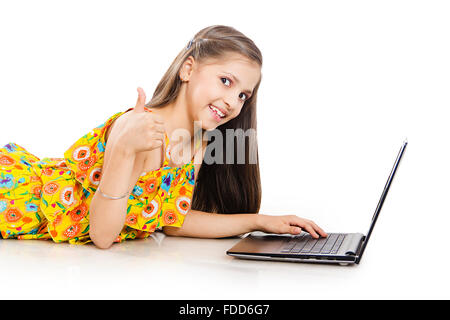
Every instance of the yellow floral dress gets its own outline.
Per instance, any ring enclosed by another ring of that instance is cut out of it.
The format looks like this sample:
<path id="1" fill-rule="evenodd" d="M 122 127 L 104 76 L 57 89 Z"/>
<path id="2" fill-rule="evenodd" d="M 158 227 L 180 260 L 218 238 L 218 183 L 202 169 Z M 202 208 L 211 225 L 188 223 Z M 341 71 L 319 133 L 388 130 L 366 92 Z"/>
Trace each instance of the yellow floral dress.
<path id="1" fill-rule="evenodd" d="M 105 148 L 105 138 L 106 130 L 116 118 L 134 108 L 114 114 L 107 121 L 83 136 L 64 152 L 64 158 L 46 158 L 40 159 L 12 141 L 0 148 L 0 229 L 3 239 L 51 239 L 55 242 L 68 242 L 72 244 L 84 244 L 90 242 L 89 233 L 89 206 L 101 178 L 103 159 Z M 144 173 L 140 176 L 128 199 L 125 225 L 115 242 L 121 242 L 127 239 L 146 238 L 158 228 L 165 226 L 181 227 L 190 207 L 194 186 L 194 160 L 180 167 L 169 167 L 170 153 L 168 146 L 169 140 L 166 133 L 166 152 L 163 166 L 157 170 Z M 145 111 L 152 111 L 148 107 Z"/>

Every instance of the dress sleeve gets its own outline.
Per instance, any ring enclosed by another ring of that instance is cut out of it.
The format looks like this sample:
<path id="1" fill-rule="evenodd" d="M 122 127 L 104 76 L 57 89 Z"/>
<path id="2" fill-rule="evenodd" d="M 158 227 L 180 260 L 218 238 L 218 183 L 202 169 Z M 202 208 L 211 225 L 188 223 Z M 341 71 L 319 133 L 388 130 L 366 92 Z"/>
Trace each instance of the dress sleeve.
<path id="1" fill-rule="evenodd" d="M 84 135 L 74 143 L 64 152 L 64 158 L 68 167 L 73 171 L 75 179 L 80 182 L 83 188 L 89 192 L 95 192 L 100 182 L 101 174 L 106 143 L 105 142 L 105 135 L 108 128 L 114 120 L 124 113 L 132 109 L 132 108 L 125 111 L 116 113 L 105 122 L 93 129 L 88 133 Z"/>

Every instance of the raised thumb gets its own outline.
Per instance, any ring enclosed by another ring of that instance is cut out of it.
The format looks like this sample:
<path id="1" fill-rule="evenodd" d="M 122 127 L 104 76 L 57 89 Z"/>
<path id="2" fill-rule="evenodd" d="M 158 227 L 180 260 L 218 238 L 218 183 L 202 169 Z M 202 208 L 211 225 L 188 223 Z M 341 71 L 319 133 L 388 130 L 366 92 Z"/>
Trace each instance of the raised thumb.
<path id="1" fill-rule="evenodd" d="M 134 109 L 134 112 L 143 112 L 146 110 L 144 109 L 146 97 L 144 90 L 142 88 L 138 87 L 137 89 L 138 93 L 138 97 L 136 105 Z"/>

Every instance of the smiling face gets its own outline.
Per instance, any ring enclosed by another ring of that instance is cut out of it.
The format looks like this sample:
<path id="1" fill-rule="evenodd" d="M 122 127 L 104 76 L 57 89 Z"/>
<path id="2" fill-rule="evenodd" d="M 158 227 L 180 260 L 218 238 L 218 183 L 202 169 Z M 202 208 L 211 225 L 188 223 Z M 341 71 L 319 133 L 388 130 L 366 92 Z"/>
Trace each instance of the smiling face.
<path id="1" fill-rule="evenodd" d="M 182 84 L 186 86 L 185 89 L 188 111 L 194 121 L 201 121 L 203 130 L 212 130 L 238 116 L 244 104 L 250 97 L 261 76 L 261 69 L 258 64 L 241 55 L 234 53 L 230 53 L 221 59 L 210 59 L 200 64 L 194 61 L 192 55 L 186 60 L 180 70 L 180 78 L 188 80 Z"/>

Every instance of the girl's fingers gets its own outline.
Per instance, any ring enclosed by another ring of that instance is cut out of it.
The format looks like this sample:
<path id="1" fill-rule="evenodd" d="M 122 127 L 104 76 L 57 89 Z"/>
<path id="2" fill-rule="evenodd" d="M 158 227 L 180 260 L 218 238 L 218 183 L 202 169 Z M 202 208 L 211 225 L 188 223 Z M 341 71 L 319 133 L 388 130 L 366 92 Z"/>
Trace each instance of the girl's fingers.
<path id="1" fill-rule="evenodd" d="M 164 118 L 163 120 L 162 116 L 158 115 L 154 115 L 153 118 L 154 122 L 160 124 L 163 128 L 164 126 Z"/>
<path id="2" fill-rule="evenodd" d="M 327 236 L 326 232 L 325 232 L 312 221 L 309 220 L 296 217 L 297 218 L 295 222 L 293 223 L 295 223 L 309 233 L 315 238 L 319 238 L 320 236 L 325 237 Z"/>
<path id="3" fill-rule="evenodd" d="M 165 126 L 163 124 L 159 124 L 159 123 L 155 125 L 155 131 L 163 134 L 165 133 Z"/>
<path id="4" fill-rule="evenodd" d="M 311 226 L 311 225 L 306 224 L 303 228 L 309 233 L 310 233 L 313 238 L 319 238 L 319 236 Z"/>
<path id="5" fill-rule="evenodd" d="M 311 222 L 316 231 L 323 237 L 327 237 L 327 233 L 321 228 L 312 221 Z"/>
<path id="6" fill-rule="evenodd" d="M 299 227 L 293 226 L 291 226 L 289 232 L 287 233 L 296 234 L 300 234 L 302 231 L 303 230 Z"/>
<path id="7" fill-rule="evenodd" d="M 159 133 L 157 132 L 153 134 L 154 139 L 157 140 L 161 140 L 164 144 L 165 138 L 164 133 Z"/>

